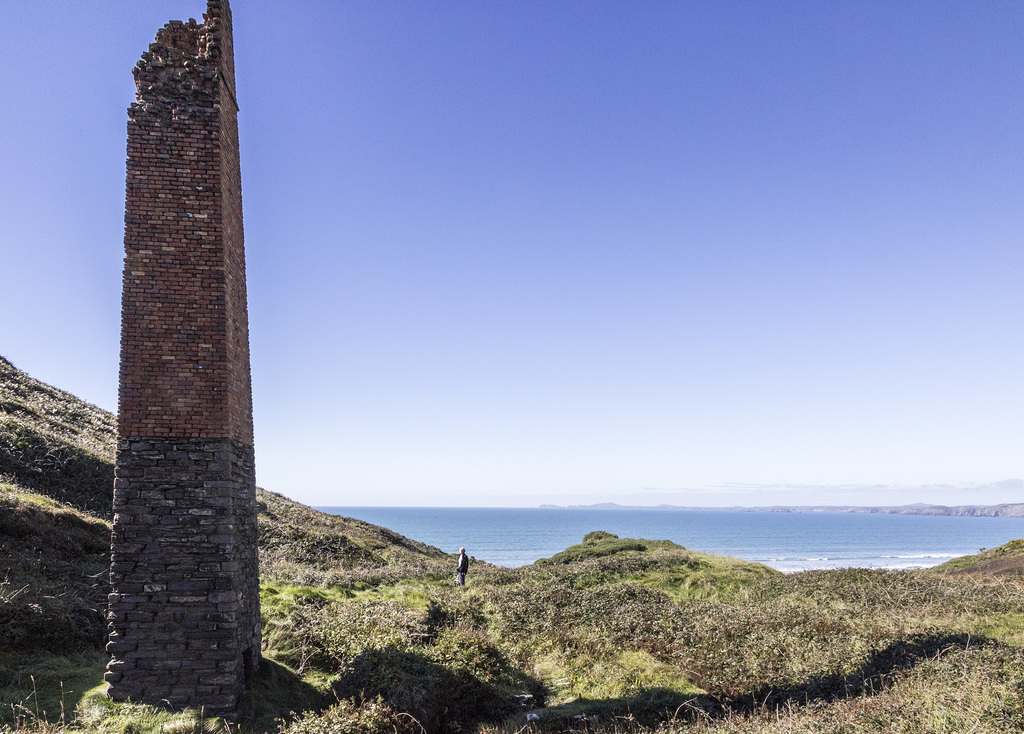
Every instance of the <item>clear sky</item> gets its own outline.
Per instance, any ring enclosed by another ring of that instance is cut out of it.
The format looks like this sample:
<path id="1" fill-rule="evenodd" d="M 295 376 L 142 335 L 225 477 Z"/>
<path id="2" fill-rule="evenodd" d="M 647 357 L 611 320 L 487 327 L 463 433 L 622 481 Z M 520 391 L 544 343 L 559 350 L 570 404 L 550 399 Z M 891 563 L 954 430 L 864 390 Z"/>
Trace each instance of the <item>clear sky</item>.
<path id="1" fill-rule="evenodd" d="M 908 1 L 707 2 L 233 0 L 259 484 L 310 504 L 524 506 L 555 504 L 985 503 L 1024 500 L 1024 40 L 1024 2 Z M 202 16 L 202 0 L 41 0 L 5 5 L 0 32 L 0 353 L 21 369 L 112 411 L 116 408 L 126 115 L 135 93 L 131 69 L 166 20 Z"/>

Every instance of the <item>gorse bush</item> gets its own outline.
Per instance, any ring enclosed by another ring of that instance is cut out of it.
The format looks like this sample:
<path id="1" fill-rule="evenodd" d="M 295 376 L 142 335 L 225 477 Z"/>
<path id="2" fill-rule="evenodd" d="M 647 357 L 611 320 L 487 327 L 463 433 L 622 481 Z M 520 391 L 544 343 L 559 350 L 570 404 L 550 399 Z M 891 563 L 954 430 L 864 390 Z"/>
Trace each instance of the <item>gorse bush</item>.
<path id="1" fill-rule="evenodd" d="M 969 580 L 966 584 L 961 578 L 940 576 L 927 573 L 910 573 L 873 569 L 840 569 L 826 573 L 818 572 L 798 574 L 777 578 L 774 584 L 767 584 L 759 590 L 759 599 L 767 599 L 781 595 L 791 595 L 815 600 L 830 607 L 844 607 L 870 609 L 906 610 L 915 614 L 930 613 L 941 615 L 959 615 L 969 611 L 991 612 L 1020 610 L 1021 589 L 1019 583 L 1007 582 L 992 577 Z"/>
<path id="2" fill-rule="evenodd" d="M 368 598 L 340 599 L 314 594 L 294 595 L 291 605 L 276 605 L 275 610 L 287 613 L 297 638 L 291 649 L 303 651 L 301 664 L 308 669 L 319 669 L 328 679 L 335 695 L 347 698 L 364 696 L 385 701 L 393 710 L 410 714 L 430 732 L 457 731 L 480 722 L 499 719 L 520 705 L 517 696 L 529 697 L 541 687 L 514 664 L 476 621 L 483 621 L 483 611 L 444 588 L 424 606 L 411 606 L 394 599 Z"/>
<path id="3" fill-rule="evenodd" d="M 307 715 L 280 729 L 281 734 L 414 734 L 422 729 L 410 715 L 396 712 L 379 698 L 369 701 L 344 700 L 322 712 Z"/>
<path id="4" fill-rule="evenodd" d="M 494 644 L 483 630 L 468 626 L 444 627 L 427 650 L 427 655 L 431 661 L 457 674 L 467 674 L 487 682 L 496 682 L 506 679 L 510 680 L 514 677 L 513 668 L 500 648 Z"/>
<path id="5" fill-rule="evenodd" d="M 672 638 L 667 647 L 657 651 L 663 659 L 671 659 L 689 674 L 697 685 L 715 694 L 734 696 L 763 689 L 792 686 L 806 679 L 853 672 L 871 650 L 892 642 L 891 630 L 871 619 L 834 613 L 791 599 L 780 599 L 770 603 L 733 605 L 717 603 L 693 603 L 675 611 L 666 626 L 672 628 Z"/>
<path id="6" fill-rule="evenodd" d="M 494 619 L 494 627 L 503 639 L 513 644 L 532 639 L 542 643 L 544 647 L 580 644 L 618 645 L 658 635 L 666 618 L 676 606 L 667 595 L 659 591 L 634 584 L 581 589 L 570 586 L 544 584 L 539 586 L 525 585 L 495 593 L 491 599 L 488 608 Z"/>
<path id="7" fill-rule="evenodd" d="M 295 616 L 296 626 L 311 648 L 317 650 L 319 661 L 326 666 L 344 667 L 363 652 L 388 650 L 411 651 L 427 635 L 422 613 L 390 600 L 355 600 L 347 602 L 336 602 L 300 609 Z"/>
<path id="8" fill-rule="evenodd" d="M 869 681 L 867 686 L 849 695 L 820 696 L 809 690 L 796 690 L 786 699 L 768 699 L 741 708 L 723 709 L 689 707 L 657 729 L 662 734 L 702 732 L 712 734 L 807 734 L 862 732 L 899 732 L 905 734 L 992 734 L 1024 731 L 1024 710 L 1021 706 L 1021 692 L 1024 688 L 1024 655 L 1021 650 L 997 645 L 944 648 L 918 661 L 914 666 L 895 670 L 886 680 Z"/>

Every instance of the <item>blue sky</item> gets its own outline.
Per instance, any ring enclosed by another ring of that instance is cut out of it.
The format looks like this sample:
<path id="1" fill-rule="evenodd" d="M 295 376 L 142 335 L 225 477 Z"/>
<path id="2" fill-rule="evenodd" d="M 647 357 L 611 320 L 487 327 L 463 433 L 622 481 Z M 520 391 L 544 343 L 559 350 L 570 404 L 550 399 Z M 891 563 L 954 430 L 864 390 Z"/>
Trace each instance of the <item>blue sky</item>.
<path id="1" fill-rule="evenodd" d="M 614 501 L 626 504 L 988 503 L 1024 500 L 1024 468 L 1024 4 L 1017 2 L 359 2 L 234 0 L 235 40 L 247 254 L 258 483 L 310 504 L 523 506 Z M 0 230 L 0 354 L 33 375 L 111 410 L 116 408 L 126 109 L 135 96 L 131 68 L 166 20 L 202 16 L 200 0 L 40 2 L 7 7 L 1 28 Z"/>

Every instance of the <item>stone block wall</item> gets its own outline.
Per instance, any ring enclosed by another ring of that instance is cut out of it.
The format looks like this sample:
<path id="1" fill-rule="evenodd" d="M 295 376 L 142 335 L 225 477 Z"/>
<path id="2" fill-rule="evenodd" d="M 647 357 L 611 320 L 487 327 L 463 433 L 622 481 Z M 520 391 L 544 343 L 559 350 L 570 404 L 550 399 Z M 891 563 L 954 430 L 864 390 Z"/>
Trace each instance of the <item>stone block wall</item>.
<path id="1" fill-rule="evenodd" d="M 260 640 L 254 458 L 241 190 L 230 9 L 226 0 L 209 0 L 203 23 L 173 21 L 162 29 L 136 67 L 137 101 L 129 108 L 120 381 L 111 578 L 108 682 L 111 698 L 180 707 L 204 707 L 209 713 L 228 714 L 234 710 L 259 662 Z"/>
<path id="2" fill-rule="evenodd" d="M 133 440 L 121 438 L 119 446 L 114 510 L 117 516 L 113 536 L 114 553 L 111 569 L 114 590 L 109 599 L 110 638 L 106 649 L 113 655 L 106 674 L 112 698 L 169 705 L 173 708 L 203 707 L 211 713 L 231 713 L 237 705 L 244 681 L 254 672 L 259 648 L 259 626 L 252 626 L 249 610 L 258 600 L 255 524 L 256 502 L 248 499 L 254 467 L 252 448 L 226 439 Z"/>

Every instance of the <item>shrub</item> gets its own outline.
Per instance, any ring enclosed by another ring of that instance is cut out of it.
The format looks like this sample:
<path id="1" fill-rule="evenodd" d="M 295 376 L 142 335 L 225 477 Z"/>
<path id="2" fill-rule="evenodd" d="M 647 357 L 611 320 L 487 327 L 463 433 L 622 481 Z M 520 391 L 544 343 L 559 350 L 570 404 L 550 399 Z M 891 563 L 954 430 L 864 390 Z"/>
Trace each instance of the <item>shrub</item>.
<path id="1" fill-rule="evenodd" d="M 362 700 L 358 702 L 354 699 L 343 700 L 325 711 L 305 716 L 280 729 L 280 734 L 411 734 L 421 729 L 411 716 L 396 712 L 378 697 L 370 701 Z"/>
<path id="2" fill-rule="evenodd" d="M 301 607 L 295 611 L 295 624 L 311 649 L 316 651 L 315 660 L 328 668 L 341 669 L 363 652 L 384 650 L 409 651 L 428 636 L 424 622 L 423 613 L 391 600 L 354 600 Z"/>
<path id="3" fill-rule="evenodd" d="M 641 539 L 619 539 L 617 535 L 603 531 L 593 531 L 586 535 L 581 544 L 571 546 L 563 551 L 547 559 L 541 559 L 535 562 L 536 565 L 559 564 L 565 564 L 629 552 L 644 552 L 650 550 L 686 550 L 681 546 L 666 540 L 653 541 Z"/>

